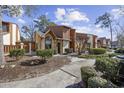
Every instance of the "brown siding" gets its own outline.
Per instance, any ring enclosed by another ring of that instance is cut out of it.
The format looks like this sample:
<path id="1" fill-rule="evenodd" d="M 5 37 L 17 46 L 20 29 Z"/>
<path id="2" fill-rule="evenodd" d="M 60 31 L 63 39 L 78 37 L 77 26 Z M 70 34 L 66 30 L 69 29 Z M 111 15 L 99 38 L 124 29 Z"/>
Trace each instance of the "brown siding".
<path id="1" fill-rule="evenodd" d="M 16 27 L 16 42 L 18 42 L 18 27 Z"/>
<path id="2" fill-rule="evenodd" d="M 70 40 L 71 40 L 70 44 L 70 48 L 72 48 L 75 53 L 75 47 L 76 35 L 75 29 L 71 29 L 70 32 Z"/>
<path id="3" fill-rule="evenodd" d="M 63 32 L 63 38 L 66 39 L 70 40 L 70 29 L 68 30 Z"/>
<path id="4" fill-rule="evenodd" d="M 96 45 L 97 41 L 96 43 L 97 36 L 93 35 L 93 48 L 96 48 Z"/>
<path id="5" fill-rule="evenodd" d="M 12 30 L 12 25 L 13 24 L 9 23 L 9 27 L 10 39 L 10 45 L 12 45 L 12 33 L 13 35 Z"/>

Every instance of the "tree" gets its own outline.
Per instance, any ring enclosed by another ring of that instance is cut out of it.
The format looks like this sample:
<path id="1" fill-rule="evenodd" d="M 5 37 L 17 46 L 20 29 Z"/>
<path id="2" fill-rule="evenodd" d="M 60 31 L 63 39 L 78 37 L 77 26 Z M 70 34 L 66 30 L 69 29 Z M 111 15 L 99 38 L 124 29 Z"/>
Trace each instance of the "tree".
<path id="1" fill-rule="evenodd" d="M 96 20 L 95 24 L 100 24 L 100 27 L 103 28 L 109 28 L 111 35 L 111 47 L 112 49 L 113 36 L 112 23 L 113 22 L 111 18 L 111 15 L 110 14 L 106 12 L 106 13 L 101 16 L 99 16 Z"/>
<path id="2" fill-rule="evenodd" d="M 53 22 L 49 22 L 51 21 L 44 15 L 42 15 L 35 20 L 33 21 L 36 23 L 35 27 L 39 29 L 37 30 L 40 31 L 44 33 L 47 27 L 49 26 L 53 26 L 57 25 Z"/>
<path id="3" fill-rule="evenodd" d="M 14 17 L 18 16 L 22 14 L 22 6 L 18 6 L 10 5 L 12 6 L 8 5 L 0 5 L 0 64 L 6 63 L 5 62 L 4 56 L 4 52 L 3 39 L 3 35 L 4 33 L 2 31 L 2 18 L 3 14 L 6 15 L 13 17 Z"/>
<path id="4" fill-rule="evenodd" d="M 24 38 L 25 36 L 28 40 L 26 41 L 29 41 L 29 53 L 31 56 L 31 52 L 32 48 L 31 50 L 32 43 L 34 39 L 33 36 L 34 38 L 35 27 L 33 23 L 32 24 L 23 26 L 21 29 L 21 30 L 24 34 L 25 35 Z"/>
<path id="5" fill-rule="evenodd" d="M 81 50 L 85 48 L 86 48 L 87 42 L 89 38 L 86 36 L 78 36 L 78 38 L 76 40 L 76 45 L 78 53 L 79 56 L 81 54 Z"/>
<path id="6" fill-rule="evenodd" d="M 123 48 L 124 48 L 124 30 L 123 26 L 121 26 L 119 22 L 118 24 L 117 22 L 116 27 L 114 27 L 114 30 L 117 36 L 116 35 L 117 40 L 117 43 L 118 47 Z"/>
<path id="7" fill-rule="evenodd" d="M 22 15 L 23 14 L 23 10 L 25 10 L 25 15 L 26 13 L 29 17 L 30 15 L 34 10 L 35 12 L 37 7 L 36 6 L 32 6 L 28 5 L 29 6 L 14 5 L 0 5 L 0 64 L 1 64 L 5 63 L 4 54 L 3 38 L 2 25 L 2 16 L 5 15 L 12 17 L 16 17 Z"/>

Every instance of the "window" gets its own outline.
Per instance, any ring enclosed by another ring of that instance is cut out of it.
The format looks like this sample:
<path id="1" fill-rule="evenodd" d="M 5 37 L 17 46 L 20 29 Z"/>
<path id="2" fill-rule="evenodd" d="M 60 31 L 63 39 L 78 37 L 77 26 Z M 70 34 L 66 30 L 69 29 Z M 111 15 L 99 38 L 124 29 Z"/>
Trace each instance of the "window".
<path id="1" fill-rule="evenodd" d="M 8 31 L 8 25 L 3 24 L 2 27 L 3 32 L 4 31 Z"/>
<path id="2" fill-rule="evenodd" d="M 51 49 L 52 47 L 52 38 L 49 36 L 45 38 L 45 48 L 47 49 Z"/>

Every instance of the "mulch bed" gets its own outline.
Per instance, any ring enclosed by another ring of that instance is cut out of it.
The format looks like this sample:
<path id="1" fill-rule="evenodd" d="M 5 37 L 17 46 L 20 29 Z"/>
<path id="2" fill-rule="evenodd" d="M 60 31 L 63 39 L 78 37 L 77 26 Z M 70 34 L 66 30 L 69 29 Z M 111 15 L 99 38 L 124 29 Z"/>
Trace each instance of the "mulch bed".
<path id="1" fill-rule="evenodd" d="M 13 81 L 17 80 L 21 80 L 35 77 L 40 76 L 41 76 L 48 73 L 56 70 L 60 68 L 64 65 L 69 63 L 71 61 L 65 56 L 59 56 L 53 57 L 49 59 L 45 62 L 43 62 L 40 58 L 36 57 L 35 58 L 27 56 L 24 57 L 24 58 L 18 61 L 15 61 L 15 60 L 12 62 L 11 63 L 12 59 L 8 57 L 6 57 L 7 62 L 4 68 L 0 68 L 0 83 Z M 32 64 L 29 64 L 30 63 Z"/>

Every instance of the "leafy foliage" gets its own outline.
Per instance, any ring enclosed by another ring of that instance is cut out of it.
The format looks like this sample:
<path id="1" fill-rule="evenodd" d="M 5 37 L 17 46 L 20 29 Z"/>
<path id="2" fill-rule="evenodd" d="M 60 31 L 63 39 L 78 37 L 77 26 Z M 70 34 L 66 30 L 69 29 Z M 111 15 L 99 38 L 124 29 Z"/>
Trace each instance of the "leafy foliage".
<path id="1" fill-rule="evenodd" d="M 45 15 L 41 15 L 41 16 L 36 19 L 38 20 L 34 20 L 35 24 L 35 27 L 38 28 L 38 31 L 45 32 L 45 31 L 48 26 L 52 26 L 57 25 L 55 23 L 51 22 L 50 21 Z"/>
<path id="2" fill-rule="evenodd" d="M 91 88 L 105 88 L 107 85 L 107 80 L 100 77 L 92 77 L 88 79 L 88 87 Z"/>
<path id="3" fill-rule="evenodd" d="M 107 80 L 103 78 L 99 77 L 95 76 L 97 77 L 92 77 L 88 79 L 88 88 L 118 88 L 118 86 L 117 86 L 110 81 Z"/>
<path id="4" fill-rule="evenodd" d="M 83 81 L 84 81 L 86 88 L 87 86 L 87 82 L 90 77 L 97 76 L 97 74 L 96 70 L 92 67 L 81 67 L 81 75 Z"/>
<path id="5" fill-rule="evenodd" d="M 45 60 L 46 60 L 46 58 L 54 56 L 53 55 L 54 51 L 51 49 L 46 49 L 44 50 L 37 50 L 36 52 L 37 56 L 43 57 L 41 58 Z"/>
<path id="6" fill-rule="evenodd" d="M 111 24 L 112 20 L 110 20 L 111 15 L 110 14 L 106 12 L 106 13 L 101 16 L 100 16 L 96 19 L 96 23 L 94 24 L 101 24 L 99 25 L 103 28 L 107 28 L 110 27 L 110 22 Z"/>
<path id="7" fill-rule="evenodd" d="M 102 48 L 91 48 L 90 51 L 91 54 L 102 54 L 106 53 L 106 49 Z"/>
<path id="8" fill-rule="evenodd" d="M 113 38 L 112 35 L 113 37 L 112 31 L 113 33 L 112 24 L 113 21 L 111 16 L 110 13 L 107 12 L 97 18 L 95 23 L 96 25 L 99 24 L 101 28 L 109 28 L 111 33 L 111 43 Z M 111 49 L 112 47 L 112 42 L 111 44 Z"/>
<path id="9" fill-rule="evenodd" d="M 106 54 L 102 54 L 98 55 L 80 55 L 79 58 L 83 58 L 90 59 L 94 59 L 99 58 L 108 57 L 108 55 Z"/>
<path id="10" fill-rule="evenodd" d="M 25 50 L 23 49 L 13 49 L 15 50 L 11 50 L 9 54 L 10 54 L 10 57 L 15 57 L 16 59 L 17 60 L 24 56 L 25 52 Z"/>
<path id="11" fill-rule="evenodd" d="M 110 58 L 106 58 L 105 57 L 101 58 L 97 58 L 96 60 L 95 67 L 96 65 L 95 69 L 102 72 L 104 77 L 107 79 L 112 80 L 112 81 L 116 80 L 118 71 L 119 69 L 119 61 L 115 59 Z"/>
<path id="12" fill-rule="evenodd" d="M 23 9 L 21 5 L 0 5 L 0 6 L 2 10 L 1 12 L 4 14 L 8 15 L 9 16 L 14 17 L 22 15 L 22 11 Z"/>

